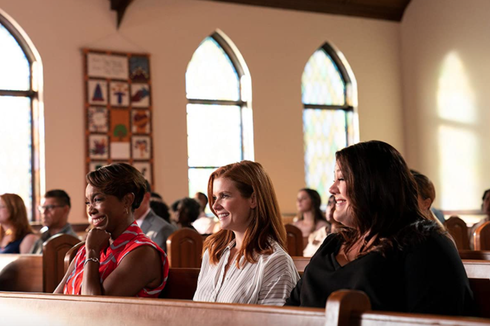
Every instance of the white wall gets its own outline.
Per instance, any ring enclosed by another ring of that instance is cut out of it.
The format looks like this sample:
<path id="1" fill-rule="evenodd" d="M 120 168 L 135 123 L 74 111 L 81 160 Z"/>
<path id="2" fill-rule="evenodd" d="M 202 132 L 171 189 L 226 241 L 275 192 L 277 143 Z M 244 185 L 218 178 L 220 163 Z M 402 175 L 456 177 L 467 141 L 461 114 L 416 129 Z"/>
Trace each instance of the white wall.
<path id="1" fill-rule="evenodd" d="M 490 188 L 490 157 L 488 141 L 488 123 L 490 119 L 490 93 L 487 88 L 490 83 L 490 40 L 487 35 L 490 28 L 490 2 L 486 0 L 412 0 L 404 16 L 401 27 L 405 123 L 406 127 L 405 144 L 408 160 L 413 166 L 431 178 L 435 184 L 438 194 L 435 205 L 446 210 L 479 210 L 484 189 Z"/>
<path id="2" fill-rule="evenodd" d="M 192 54 L 203 39 L 219 27 L 235 43 L 248 65 L 252 77 L 255 143 L 255 159 L 263 164 L 273 179 L 283 213 L 294 213 L 296 192 L 304 183 L 301 89 L 300 84 L 302 72 L 310 55 L 327 40 L 343 52 L 352 67 L 358 83 L 360 128 L 361 140 L 382 139 L 404 152 L 399 23 L 321 14 L 317 14 L 193 0 L 137 0 L 130 5 L 119 30 L 115 26 L 115 13 L 111 11 L 109 1 L 91 0 L 0 0 L 0 7 L 16 20 L 28 34 L 40 53 L 44 64 L 46 135 L 46 170 L 47 188 L 65 188 L 73 198 L 72 221 L 83 221 L 84 176 L 85 172 L 84 161 L 85 145 L 84 138 L 83 77 L 81 48 L 87 47 L 106 50 L 146 52 L 151 54 L 151 70 L 153 83 L 155 174 L 156 190 L 170 203 L 179 198 L 187 195 L 187 172 L 185 71 Z"/>

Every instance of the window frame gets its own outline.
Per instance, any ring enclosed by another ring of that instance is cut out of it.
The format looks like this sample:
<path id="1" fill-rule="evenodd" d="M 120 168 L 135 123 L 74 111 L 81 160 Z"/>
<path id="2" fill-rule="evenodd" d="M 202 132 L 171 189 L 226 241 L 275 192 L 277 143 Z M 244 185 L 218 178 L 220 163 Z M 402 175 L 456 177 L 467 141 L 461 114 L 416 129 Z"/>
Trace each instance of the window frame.
<path id="1" fill-rule="evenodd" d="M 31 41 L 27 35 L 17 23 L 6 13 L 0 9 L 0 23 L 12 36 L 22 50 L 29 64 L 29 90 L 12 90 L 0 89 L 0 96 L 25 97 L 30 98 L 30 119 L 31 153 L 31 206 L 29 211 L 31 216 L 31 221 L 40 221 L 40 216 L 36 208 L 40 204 L 41 191 L 45 189 L 44 182 L 44 125 L 42 93 L 42 63 L 39 54 Z"/>
<path id="2" fill-rule="evenodd" d="M 340 77 L 344 85 L 343 96 L 343 105 L 310 104 L 305 104 L 302 98 L 303 113 L 307 110 L 318 110 L 343 111 L 345 116 L 345 135 L 346 147 L 359 141 L 359 132 L 357 112 L 356 110 L 357 104 L 357 87 L 354 75 L 348 63 L 345 59 L 341 58 L 342 54 L 326 41 L 323 45 L 315 50 L 312 55 L 317 51 L 322 50 L 329 56 L 337 68 Z M 305 134 L 303 129 L 303 140 L 304 144 L 303 151 L 304 168 L 305 174 L 304 178 L 306 187 L 310 187 L 307 181 L 307 173 L 308 167 L 306 164 L 306 144 L 304 141 Z M 353 139 L 350 139 L 349 134 L 349 125 L 352 127 Z M 322 208 L 326 208 L 326 203 L 324 203 L 322 197 Z M 349 113 L 351 113 L 351 124 L 349 124 Z M 350 89 L 351 94 L 348 93 Z M 312 57 L 310 56 L 308 60 Z"/>
<path id="3" fill-rule="evenodd" d="M 245 145 L 243 113 L 244 109 L 247 108 L 251 109 L 251 99 L 247 100 L 243 100 L 244 88 L 244 84 L 243 77 L 249 75 L 248 71 L 244 68 L 241 62 L 243 59 L 237 55 L 236 51 L 219 31 L 217 31 L 205 38 L 205 39 L 209 37 L 218 43 L 218 44 L 229 58 L 238 76 L 239 84 L 239 99 L 235 101 L 231 100 L 217 100 L 188 98 L 186 95 L 187 103 L 186 107 L 190 104 L 209 105 L 232 106 L 240 108 L 240 160 L 245 160 Z M 192 166 L 188 165 L 188 177 L 191 169 L 197 170 L 202 169 L 216 169 L 221 166 Z M 190 185 L 190 180 L 188 180 L 188 188 Z M 251 153 L 253 157 L 253 149 Z M 192 196 L 195 194 L 188 194 Z M 253 131 L 253 125 L 252 127 L 252 133 Z"/>

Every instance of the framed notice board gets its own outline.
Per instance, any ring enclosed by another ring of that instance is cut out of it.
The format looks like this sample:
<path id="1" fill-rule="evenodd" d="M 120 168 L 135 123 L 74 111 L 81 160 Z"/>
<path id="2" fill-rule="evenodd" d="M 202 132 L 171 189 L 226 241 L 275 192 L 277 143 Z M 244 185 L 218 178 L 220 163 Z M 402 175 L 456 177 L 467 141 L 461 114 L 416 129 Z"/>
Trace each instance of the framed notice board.
<path id="1" fill-rule="evenodd" d="M 129 163 L 142 172 L 146 179 L 152 184 L 154 179 L 153 156 L 152 109 L 150 58 L 148 54 L 123 53 L 87 49 L 83 49 L 84 57 L 85 116 L 86 150 L 86 169 L 87 173 L 101 166 L 115 162 L 122 162 Z"/>

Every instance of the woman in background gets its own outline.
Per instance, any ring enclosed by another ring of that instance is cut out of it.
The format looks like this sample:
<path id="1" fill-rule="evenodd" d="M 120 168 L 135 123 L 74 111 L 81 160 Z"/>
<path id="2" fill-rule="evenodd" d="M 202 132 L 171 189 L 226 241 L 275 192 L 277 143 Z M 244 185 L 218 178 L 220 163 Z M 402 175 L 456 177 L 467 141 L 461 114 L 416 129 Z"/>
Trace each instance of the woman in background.
<path id="1" fill-rule="evenodd" d="M 294 223 L 302 232 L 303 238 L 307 239 L 311 233 L 330 226 L 328 222 L 327 222 L 323 213 L 321 209 L 321 198 L 317 191 L 312 189 L 304 188 L 299 190 L 297 197 L 297 207 L 299 215 L 297 219 Z"/>
<path id="2" fill-rule="evenodd" d="M 432 213 L 431 208 L 433 202 L 434 202 L 436 194 L 434 185 L 433 184 L 428 177 L 414 170 L 410 170 L 415 180 L 417 185 L 418 201 L 419 208 L 423 215 L 428 219 L 436 222 L 440 227 L 445 228 L 439 219 Z"/>
<path id="3" fill-rule="evenodd" d="M 0 253 L 15 253 L 19 254 L 30 253 L 33 244 L 37 241 L 38 237 L 34 234 L 27 217 L 27 213 L 25 205 L 21 197 L 15 194 L 6 193 L 0 196 Z"/>
<path id="4" fill-rule="evenodd" d="M 290 306 L 325 307 L 328 296 L 336 290 L 347 289 L 364 291 L 370 299 L 373 310 L 450 315 L 465 315 L 471 313 L 473 300 L 465 270 L 456 248 L 447 235 L 434 221 L 427 220 L 420 211 L 417 199 L 417 186 L 404 160 L 398 151 L 388 144 L 378 141 L 370 141 L 349 146 L 336 153 L 335 179 L 329 191 L 335 196 L 336 206 L 333 218 L 344 226 L 339 232 L 328 236 L 311 260 L 304 273 L 287 302 Z"/>
<path id="5" fill-rule="evenodd" d="M 275 193 L 271 180 L 259 163 L 248 161 L 243 161 L 219 168 L 211 174 L 208 184 L 208 194 L 211 210 L 221 223 L 221 230 L 207 238 L 204 244 L 204 253 L 196 291 L 194 297 L 196 301 L 280 305 L 284 303 L 299 277 L 292 259 L 285 251 L 286 235 Z"/>
<path id="6" fill-rule="evenodd" d="M 93 227 L 88 233 L 85 244 L 78 251 L 65 276 L 54 293 L 82 295 L 103 295 L 153 297 L 158 297 L 165 285 L 168 273 L 168 264 L 166 256 L 162 249 L 145 235 L 134 220 L 133 211 L 141 205 L 146 189 L 145 180 L 142 174 L 132 166 L 124 163 L 114 163 L 90 172 L 86 177 L 87 184 L 86 191 L 86 211 L 90 222 Z"/>
<path id="7" fill-rule="evenodd" d="M 328 234 L 337 232 L 341 228 L 341 224 L 336 221 L 333 217 L 333 214 L 335 210 L 335 198 L 332 194 L 329 198 L 326 209 L 325 216 L 326 219 L 329 224 L 327 227 L 318 229 L 310 234 L 308 238 L 308 242 L 303 252 L 303 257 L 312 257 L 326 238 Z"/>

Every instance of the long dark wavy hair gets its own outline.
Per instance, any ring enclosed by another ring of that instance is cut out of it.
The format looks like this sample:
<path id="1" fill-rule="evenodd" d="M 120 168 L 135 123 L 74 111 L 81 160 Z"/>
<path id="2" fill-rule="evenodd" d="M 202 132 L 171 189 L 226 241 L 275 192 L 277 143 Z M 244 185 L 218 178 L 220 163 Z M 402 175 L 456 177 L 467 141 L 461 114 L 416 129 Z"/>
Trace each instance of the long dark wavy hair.
<path id="1" fill-rule="evenodd" d="M 383 254 L 394 248 L 400 249 L 423 240 L 433 229 L 443 233 L 434 222 L 426 220 L 418 207 L 417 194 L 417 185 L 405 161 L 399 152 L 389 144 L 381 141 L 369 141 L 353 145 L 336 152 L 336 158 L 346 183 L 350 209 L 356 228 L 344 228 L 339 232 L 345 241 L 346 251 L 363 236 L 367 244 L 375 236 L 374 240 L 370 247 L 362 249 L 359 256 L 375 249 Z"/>

